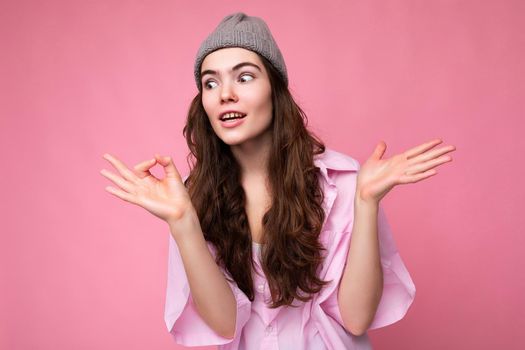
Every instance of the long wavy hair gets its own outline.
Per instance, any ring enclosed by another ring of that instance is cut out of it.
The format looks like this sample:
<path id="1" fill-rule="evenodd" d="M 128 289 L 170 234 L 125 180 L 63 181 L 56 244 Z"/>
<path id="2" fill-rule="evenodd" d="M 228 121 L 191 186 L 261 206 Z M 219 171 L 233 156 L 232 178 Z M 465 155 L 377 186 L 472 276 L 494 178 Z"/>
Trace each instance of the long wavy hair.
<path id="1" fill-rule="evenodd" d="M 325 213 L 322 207 L 324 195 L 319 183 L 319 168 L 314 165 L 313 156 L 325 152 L 325 146 L 314 134 L 307 130 L 308 121 L 306 115 L 296 103 L 281 77 L 270 62 L 259 55 L 268 73 L 272 91 L 273 116 L 272 121 L 272 143 L 268 161 L 269 187 L 271 191 L 272 205 L 262 218 L 264 244 L 261 249 L 261 265 L 268 282 L 272 299 L 271 308 L 292 304 L 294 297 L 304 302 L 311 299 L 313 293 L 317 293 L 329 282 L 318 278 L 317 273 L 323 262 L 323 247 L 318 238 L 325 220 Z M 228 146 L 214 132 L 202 103 L 202 88 L 190 105 L 186 123 L 183 130 L 190 152 L 187 157 L 191 170 L 185 183 L 199 218 L 205 240 L 212 243 L 216 249 L 216 263 L 226 269 L 249 300 L 254 301 L 254 293 L 252 273 L 255 269 L 252 253 L 252 238 L 245 209 L 245 193 L 241 185 L 241 169 Z"/>

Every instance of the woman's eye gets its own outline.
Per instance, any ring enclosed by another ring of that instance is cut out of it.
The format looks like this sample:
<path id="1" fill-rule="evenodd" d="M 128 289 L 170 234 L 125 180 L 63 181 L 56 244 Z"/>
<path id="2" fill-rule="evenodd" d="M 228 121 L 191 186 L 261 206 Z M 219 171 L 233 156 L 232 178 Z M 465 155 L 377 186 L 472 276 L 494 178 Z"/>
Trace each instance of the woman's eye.
<path id="1" fill-rule="evenodd" d="M 241 75 L 240 79 L 242 80 L 244 77 L 251 78 L 246 81 L 253 80 L 253 76 L 252 76 L 248 74 L 243 74 L 244 75 Z"/>
<path id="2" fill-rule="evenodd" d="M 205 85 L 206 89 L 210 89 L 209 85 L 216 82 L 211 81 L 207 81 L 206 83 L 205 81 L 204 87 Z"/>

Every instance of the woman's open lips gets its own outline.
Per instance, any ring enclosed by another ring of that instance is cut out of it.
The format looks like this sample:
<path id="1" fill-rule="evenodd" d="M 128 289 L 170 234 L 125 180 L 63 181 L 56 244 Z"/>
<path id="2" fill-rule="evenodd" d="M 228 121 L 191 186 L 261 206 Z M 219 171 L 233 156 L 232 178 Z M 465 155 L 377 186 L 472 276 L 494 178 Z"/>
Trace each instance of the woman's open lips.
<path id="1" fill-rule="evenodd" d="M 228 120 L 222 120 L 220 121 L 222 126 L 226 128 L 233 128 L 243 123 L 243 122 L 247 115 L 245 115 L 241 118 L 239 118 Z"/>

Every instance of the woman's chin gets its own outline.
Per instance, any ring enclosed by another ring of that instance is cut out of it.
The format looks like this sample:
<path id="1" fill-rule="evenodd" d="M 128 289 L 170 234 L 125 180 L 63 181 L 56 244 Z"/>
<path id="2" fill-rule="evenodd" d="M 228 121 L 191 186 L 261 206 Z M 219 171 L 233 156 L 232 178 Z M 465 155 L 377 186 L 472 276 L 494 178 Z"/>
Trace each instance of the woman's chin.
<path id="1" fill-rule="evenodd" d="M 221 139 L 226 145 L 231 146 L 237 146 L 242 144 L 242 143 L 246 141 L 244 139 L 234 138 L 221 138 Z"/>

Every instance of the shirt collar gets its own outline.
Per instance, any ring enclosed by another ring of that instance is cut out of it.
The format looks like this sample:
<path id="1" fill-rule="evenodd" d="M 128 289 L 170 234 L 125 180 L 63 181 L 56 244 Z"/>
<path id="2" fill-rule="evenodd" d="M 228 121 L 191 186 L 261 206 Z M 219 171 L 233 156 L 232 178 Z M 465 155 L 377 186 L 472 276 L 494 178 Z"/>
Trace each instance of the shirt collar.
<path id="1" fill-rule="evenodd" d="M 325 152 L 314 156 L 314 164 L 319 167 L 322 174 L 324 178 L 328 184 L 332 185 L 334 184 L 328 173 L 328 169 L 339 171 L 358 171 L 360 167 L 358 161 L 349 156 L 325 147 Z"/>

